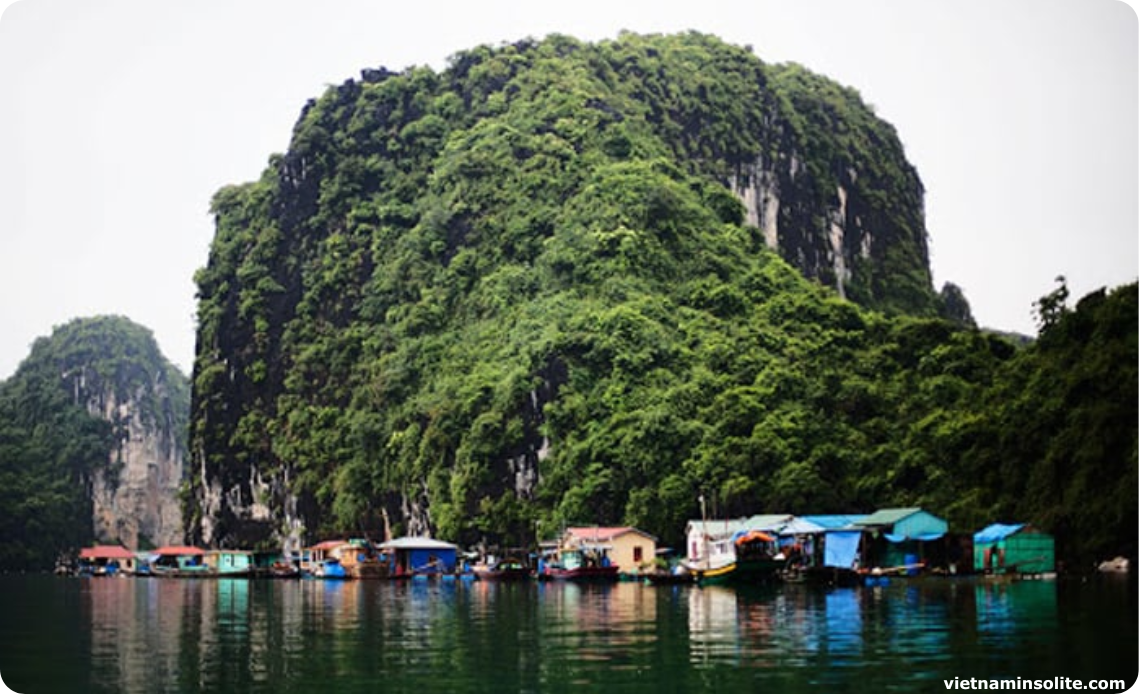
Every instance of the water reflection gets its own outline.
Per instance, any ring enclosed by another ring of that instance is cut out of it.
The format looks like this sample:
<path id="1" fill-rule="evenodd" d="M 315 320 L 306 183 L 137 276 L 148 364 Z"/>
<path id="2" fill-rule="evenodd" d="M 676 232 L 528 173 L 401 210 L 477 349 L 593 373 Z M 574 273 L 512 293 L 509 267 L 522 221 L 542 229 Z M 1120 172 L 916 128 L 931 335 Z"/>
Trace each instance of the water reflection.
<path id="1" fill-rule="evenodd" d="M 853 588 L 831 590 L 825 596 L 826 625 L 823 650 L 843 663 L 848 659 L 862 656 L 862 615 L 860 601 L 860 592 Z"/>
<path id="2" fill-rule="evenodd" d="M 691 659 L 692 663 L 705 665 L 723 660 L 730 663 L 738 663 L 740 656 L 737 646 L 739 642 L 739 622 L 737 614 L 737 593 L 732 589 L 719 586 L 711 586 L 703 589 L 688 591 L 689 627 Z"/>
<path id="3" fill-rule="evenodd" d="M 786 586 L 765 591 L 744 591 L 720 588 L 695 589 L 688 594 L 689 662 L 700 668 L 749 668 L 757 677 L 783 681 L 777 672 L 800 670 L 812 684 L 879 681 L 888 686 L 902 676 L 917 681 L 959 676 L 1029 676 L 1034 673 L 1053 675 L 1059 648 L 1056 585 L 1050 582 L 997 583 L 947 580 L 933 583 L 907 582 L 872 588 L 817 589 L 805 586 Z M 1034 665 L 1026 667 L 1027 654 Z"/>
<path id="4" fill-rule="evenodd" d="M 689 592 L 690 661 L 705 666 L 727 664 L 759 668 L 815 665 L 821 657 L 829 660 L 829 666 L 842 666 L 845 658 L 861 657 L 864 642 L 863 621 L 866 593 L 856 589 L 838 589 L 826 591 L 793 587 L 756 592 L 740 592 L 729 588 L 712 587 Z"/>
<path id="5" fill-rule="evenodd" d="M 977 630 L 980 642 L 992 646 L 1008 646 L 1014 638 L 1020 641 L 1021 634 L 1047 633 L 1057 626 L 1057 601 L 1056 584 L 1052 581 L 1024 581 L 1015 583 L 981 583 L 976 586 L 975 591 Z"/>
<path id="6" fill-rule="evenodd" d="M 1103 586 L 1049 582 L 1002 584 L 962 580 L 844 589 L 790 585 L 750 591 L 715 587 L 587 586 L 531 583 L 357 582 L 141 579 L 56 580 L 43 584 L 26 581 L 0 592 L 0 601 L 40 601 L 50 607 L 56 625 L 25 620 L 0 625 L 0 652 L 17 638 L 41 644 L 49 626 L 74 625 L 73 652 L 55 659 L 75 669 L 66 681 L 82 680 L 88 690 L 114 692 L 306 692 L 328 688 L 416 692 L 636 690 L 753 691 L 767 689 L 788 692 L 841 689 L 929 691 L 934 679 L 960 677 L 1136 676 L 1136 589 L 1129 583 L 1112 592 Z M 9 661 L 0 660 L 7 681 Z"/>

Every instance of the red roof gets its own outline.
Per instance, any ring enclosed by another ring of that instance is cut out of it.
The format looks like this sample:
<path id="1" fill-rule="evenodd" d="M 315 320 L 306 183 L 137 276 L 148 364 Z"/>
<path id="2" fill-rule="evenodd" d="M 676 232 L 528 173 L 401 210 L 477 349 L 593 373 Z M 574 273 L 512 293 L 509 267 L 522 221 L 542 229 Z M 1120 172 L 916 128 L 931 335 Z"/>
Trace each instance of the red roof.
<path id="1" fill-rule="evenodd" d="M 200 548 L 192 546 L 165 546 L 157 549 L 152 552 L 153 554 L 164 555 L 204 555 L 205 551 Z"/>
<path id="2" fill-rule="evenodd" d="M 79 557 L 82 559 L 134 559 L 133 553 L 121 546 L 115 545 L 100 545 L 81 549 Z"/>
<path id="3" fill-rule="evenodd" d="M 326 551 L 347 544 L 347 540 L 327 540 L 307 548 L 311 550 Z"/>
<path id="4" fill-rule="evenodd" d="M 624 526 L 622 527 L 579 527 L 567 528 L 566 533 L 573 540 L 581 542 L 600 542 L 609 541 L 628 533 L 633 532 L 643 535 L 647 537 L 652 537 L 645 533 L 631 526 Z"/>

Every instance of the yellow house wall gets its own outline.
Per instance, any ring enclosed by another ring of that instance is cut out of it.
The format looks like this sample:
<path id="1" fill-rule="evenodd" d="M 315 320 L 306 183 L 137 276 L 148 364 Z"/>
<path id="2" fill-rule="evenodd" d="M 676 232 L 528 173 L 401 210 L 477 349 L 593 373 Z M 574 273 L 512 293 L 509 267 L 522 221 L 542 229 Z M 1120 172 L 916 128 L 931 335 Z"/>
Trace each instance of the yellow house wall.
<path id="1" fill-rule="evenodd" d="M 640 569 L 640 565 L 654 560 L 656 549 L 656 544 L 652 539 L 634 532 L 628 532 L 608 542 L 613 548 L 610 553 L 611 561 L 618 566 L 621 573 L 635 573 Z M 638 546 L 642 547 L 642 559 L 640 563 L 634 561 L 634 548 Z"/>

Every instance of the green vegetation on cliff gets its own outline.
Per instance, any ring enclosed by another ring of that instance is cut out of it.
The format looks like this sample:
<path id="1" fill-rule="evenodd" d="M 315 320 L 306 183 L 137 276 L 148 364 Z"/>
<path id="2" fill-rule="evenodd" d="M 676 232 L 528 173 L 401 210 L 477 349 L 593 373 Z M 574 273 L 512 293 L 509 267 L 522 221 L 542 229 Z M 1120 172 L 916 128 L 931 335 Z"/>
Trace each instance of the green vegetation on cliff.
<path id="1" fill-rule="evenodd" d="M 115 472 L 117 440 L 122 434 L 124 411 L 106 412 L 111 397 L 116 404 L 131 403 L 133 414 L 152 423 L 163 422 L 173 431 L 186 431 L 189 406 L 189 380 L 161 355 L 150 331 L 120 316 L 77 319 L 55 329 L 50 337 L 37 338 L 29 355 L 11 378 L 0 383 L 0 522 L 0 570 L 50 569 L 58 558 L 94 541 L 90 484 L 94 471 Z"/>
<path id="2" fill-rule="evenodd" d="M 956 286 L 938 296 L 930 285 L 920 183 L 894 132 L 851 91 L 794 65 L 770 66 L 711 37 L 688 33 L 585 44 L 560 36 L 458 53 L 447 69 L 369 70 L 306 105 L 287 153 L 274 156 L 260 181 L 221 189 L 212 203 L 218 226 L 208 265 L 198 273 L 199 323 L 191 428 L 193 496 L 186 518 L 193 537 L 209 543 L 250 544 L 272 541 L 302 522 L 308 539 L 334 532 L 378 533 L 387 517 L 398 531 L 431 532 L 450 539 L 519 542 L 564 523 L 630 523 L 675 542 L 703 493 L 719 513 L 856 511 L 897 504 L 925 504 L 967 530 L 1006 514 L 1076 530 L 1083 494 L 1052 516 L 1042 511 L 1049 485 L 1037 496 L 1022 496 L 997 469 L 1013 468 L 1033 479 L 1044 471 L 1012 443 L 1018 417 L 1035 417 L 1014 384 L 1048 364 L 1047 340 L 1020 352 L 1005 339 L 970 328 L 969 308 Z M 1102 368 L 1136 350 L 1133 333 L 1112 335 Z M 1095 487 L 1098 465 L 1136 466 L 1134 416 L 1130 460 L 1081 459 Z M 1105 299 L 1124 314 L 1136 288 Z M 1111 529 L 1097 552 L 1136 536 Z M 1134 398 L 1105 405 L 1107 419 L 1136 403 Z M 1081 310 L 1061 315 L 1046 333 L 1059 330 Z"/>

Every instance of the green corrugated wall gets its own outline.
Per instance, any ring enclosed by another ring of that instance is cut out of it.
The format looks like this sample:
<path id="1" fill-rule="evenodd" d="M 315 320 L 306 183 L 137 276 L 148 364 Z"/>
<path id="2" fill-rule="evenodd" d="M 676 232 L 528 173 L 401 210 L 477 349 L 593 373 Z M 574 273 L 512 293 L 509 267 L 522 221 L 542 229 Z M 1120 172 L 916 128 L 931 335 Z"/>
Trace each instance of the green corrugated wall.
<path id="1" fill-rule="evenodd" d="M 974 568 L 978 571 L 985 570 L 985 552 L 987 548 L 1004 551 L 1004 560 L 1000 567 L 996 558 L 992 562 L 997 573 L 1005 572 L 1004 566 L 1018 573 L 1040 573 L 1051 572 L 1055 570 L 1054 540 L 1052 536 L 1036 532 L 1018 532 L 994 543 L 974 543 Z"/>

